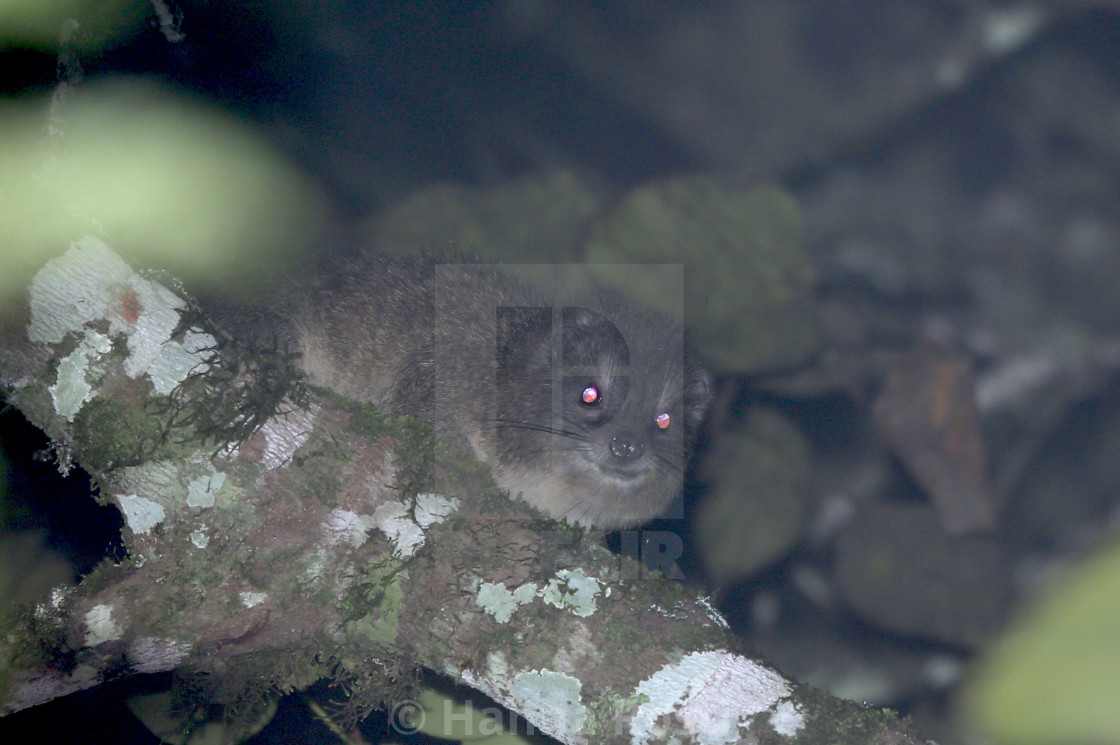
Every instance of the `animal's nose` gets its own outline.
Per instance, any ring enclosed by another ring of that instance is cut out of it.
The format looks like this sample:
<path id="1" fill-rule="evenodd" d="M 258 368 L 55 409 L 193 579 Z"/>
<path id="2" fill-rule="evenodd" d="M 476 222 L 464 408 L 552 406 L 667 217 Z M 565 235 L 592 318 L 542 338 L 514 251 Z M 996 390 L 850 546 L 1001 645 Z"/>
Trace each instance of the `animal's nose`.
<path id="1" fill-rule="evenodd" d="M 609 444 L 610 451 L 615 457 L 626 460 L 633 460 L 641 457 L 644 450 L 644 444 L 636 439 L 631 435 L 624 434 L 612 438 Z"/>

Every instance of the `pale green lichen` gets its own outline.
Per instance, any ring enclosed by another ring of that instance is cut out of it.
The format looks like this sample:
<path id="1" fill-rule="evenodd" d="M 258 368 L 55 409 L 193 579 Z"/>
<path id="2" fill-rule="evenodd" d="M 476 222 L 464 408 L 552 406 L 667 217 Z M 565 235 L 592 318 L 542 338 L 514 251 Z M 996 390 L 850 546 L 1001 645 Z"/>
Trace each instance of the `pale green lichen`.
<path id="1" fill-rule="evenodd" d="M 111 332 L 126 334 L 129 355 L 124 364 L 125 372 L 132 378 L 148 372 L 163 352 L 180 322 L 180 310 L 186 306 L 185 301 L 163 286 L 134 274 L 129 278 L 126 292 L 132 292 L 139 310 L 135 319 L 124 319 L 114 315 L 109 315 Z M 161 385 L 167 393 L 185 377 L 185 372 L 178 380 L 166 381 Z M 163 369 L 169 370 L 175 366 L 164 364 Z M 171 352 L 173 358 L 177 352 Z"/>
<path id="2" fill-rule="evenodd" d="M 166 512 L 161 504 L 139 496 L 127 495 L 116 495 L 126 523 L 134 534 L 140 535 L 149 533 L 153 528 L 164 520 L 166 516 Z"/>
<path id="3" fill-rule="evenodd" d="M 158 354 L 145 369 L 156 392 L 160 394 L 169 394 L 190 374 L 200 374 L 209 369 L 208 361 L 217 342 L 213 336 L 194 329 L 185 332 L 181 342 L 167 340 L 160 348 Z"/>
<path id="4" fill-rule="evenodd" d="M 492 583 L 486 582 L 480 586 L 475 602 L 500 623 L 508 622 L 513 613 L 517 608 L 530 602 L 537 596 L 539 591 L 536 585 L 529 583 L 522 585 L 511 591 L 502 583 Z"/>
<path id="5" fill-rule="evenodd" d="M 122 626 L 113 619 L 113 610 L 111 606 L 104 604 L 100 604 L 95 606 L 86 613 L 83 619 L 86 628 L 85 645 L 89 647 L 94 647 L 101 643 L 118 639 L 122 633 Z"/>
<path id="6" fill-rule="evenodd" d="M 56 383 L 50 387 L 51 396 L 58 414 L 71 421 L 83 405 L 89 400 L 92 390 L 85 377 L 85 366 L 88 360 L 78 351 L 62 359 L 56 370 L 57 376 Z"/>
<path id="7" fill-rule="evenodd" d="M 116 475 L 116 487 L 123 491 L 142 491 L 166 504 L 174 504 L 178 498 L 187 496 L 179 483 L 179 466 L 176 462 L 159 460 L 145 463 L 141 465 L 122 468 Z"/>
<path id="8" fill-rule="evenodd" d="M 30 285 L 28 338 L 34 343 L 60 343 L 69 333 L 82 330 L 86 323 L 103 318 L 122 289 L 127 287 L 128 278 L 134 274 L 131 268 L 100 240 L 91 236 L 86 236 L 74 243 L 64 255 L 51 260 L 36 275 Z"/>
<path id="9" fill-rule="evenodd" d="M 153 461 L 142 465 L 122 468 L 116 478 L 115 492 L 129 494 L 145 494 L 148 505 L 139 504 L 133 496 L 130 508 L 155 513 L 154 504 L 160 508 L 159 519 L 170 513 L 178 513 L 185 507 L 199 509 L 216 508 L 227 511 L 236 511 L 238 518 L 244 522 L 249 519 L 252 508 L 240 498 L 244 491 L 232 482 L 225 473 L 215 470 L 207 460 L 197 462 Z M 117 496 L 123 510 L 127 510 L 125 497 Z"/>
<path id="10" fill-rule="evenodd" d="M 226 484 L 226 474 L 215 471 L 211 475 L 195 478 L 188 483 L 187 490 L 187 505 L 191 507 L 205 508 L 214 506 L 216 493 Z"/>
<path id="11" fill-rule="evenodd" d="M 487 654 L 487 670 L 490 675 L 497 679 L 505 678 L 509 672 L 509 661 L 505 654 L 499 651 L 495 651 Z"/>
<path id="12" fill-rule="evenodd" d="M 526 604 L 540 593 L 536 585 L 532 583 L 527 583 L 516 588 L 512 593 L 515 600 L 520 604 Z"/>
<path id="13" fill-rule="evenodd" d="M 380 505 L 375 509 L 373 517 L 376 525 L 386 535 L 396 548 L 398 555 L 402 558 L 407 558 L 411 556 L 423 545 L 425 538 L 424 532 L 420 525 L 411 517 L 407 506 L 399 502 L 391 501 Z"/>
<path id="14" fill-rule="evenodd" d="M 58 409 L 70 420 L 92 392 L 83 388 L 86 365 L 97 355 L 109 351 L 107 336 L 86 331 L 86 324 L 108 320 L 110 336 L 124 335 L 129 353 L 124 362 L 124 371 L 132 378 L 147 373 L 157 394 L 169 394 L 191 373 L 204 372 L 216 343 L 214 337 L 197 329 L 188 329 L 179 342 L 171 339 L 179 325 L 186 302 L 167 288 L 136 273 L 100 239 L 87 236 L 74 243 L 66 253 L 48 262 L 36 275 L 30 287 L 30 317 L 27 336 L 32 342 L 58 344 L 71 333 L 86 333 L 82 343 L 60 366 L 58 387 L 62 392 L 63 408 Z"/>
<path id="15" fill-rule="evenodd" d="M 587 709 L 581 702 L 581 683 L 577 678 L 548 670 L 520 672 L 509 682 L 509 691 L 514 709 L 523 713 L 543 731 L 564 742 L 573 743 L 587 742 L 583 730 L 587 715 Z"/>
<path id="16" fill-rule="evenodd" d="M 555 576 L 541 592 L 541 596 L 546 603 L 561 609 L 570 609 L 576 616 L 587 617 L 596 611 L 596 598 L 603 593 L 603 588 L 598 580 L 587 575 L 581 569 L 571 570 L 564 569 L 557 572 Z"/>
<path id="17" fill-rule="evenodd" d="M 793 737 L 805 727 L 805 717 L 796 704 L 792 701 L 783 701 L 776 706 L 769 719 L 770 726 L 779 734 L 789 738 Z"/>
<path id="18" fill-rule="evenodd" d="M 267 421 L 259 430 L 265 440 L 265 447 L 260 457 L 261 465 L 267 470 L 275 470 L 289 463 L 297 450 L 307 443 L 314 431 L 316 413 L 319 407 L 311 406 L 308 410 L 298 408 L 278 414 Z"/>
<path id="19" fill-rule="evenodd" d="M 685 729 L 704 745 L 724 745 L 740 741 L 740 728 L 749 725 L 752 717 L 767 711 L 792 692 L 788 683 L 776 673 L 749 659 L 723 651 L 689 653 L 676 662 L 664 666 L 637 686 L 635 693 L 649 699 L 636 710 L 629 728 L 633 744 L 638 745 L 656 739 L 662 717 L 672 715 L 682 722 Z"/>
<path id="20" fill-rule="evenodd" d="M 87 330 L 75 350 L 61 360 L 56 368 L 56 383 L 49 387 L 56 412 L 70 421 L 92 397 L 93 387 L 87 378 L 88 367 L 90 363 L 111 350 L 111 343 L 109 337 L 94 331 Z"/>
<path id="21" fill-rule="evenodd" d="M 423 545 L 427 528 L 444 520 L 458 508 L 459 503 L 457 499 L 443 497 L 435 494 L 425 493 L 417 495 L 414 504 L 410 506 L 400 502 L 392 501 L 381 504 L 374 512 L 373 518 L 375 523 L 395 545 L 400 558 L 409 558 Z"/>
<path id="22" fill-rule="evenodd" d="M 543 588 L 528 582 L 510 591 L 503 583 L 482 583 L 479 587 L 475 602 L 500 623 L 507 623 L 517 609 L 538 597 L 547 604 L 582 617 L 588 616 L 595 612 L 597 605 L 596 598 L 604 594 L 603 587 L 598 580 L 587 575 L 581 570 L 564 570 L 558 572 Z"/>
<path id="23" fill-rule="evenodd" d="M 244 591 L 239 593 L 239 598 L 242 604 L 247 608 L 251 608 L 263 602 L 268 598 L 268 594 L 264 592 L 256 592 Z"/>
<path id="24" fill-rule="evenodd" d="M 443 521 L 459 507 L 459 500 L 452 498 L 446 498 L 436 494 L 428 493 L 417 494 L 414 513 L 416 521 L 424 528 Z"/>
<path id="25" fill-rule="evenodd" d="M 368 531 L 375 526 L 375 518 L 368 516 L 360 515 L 352 511 L 339 508 L 332 511 L 323 525 L 327 544 L 331 545 L 341 542 L 345 542 L 356 548 L 364 544 L 369 539 Z"/>

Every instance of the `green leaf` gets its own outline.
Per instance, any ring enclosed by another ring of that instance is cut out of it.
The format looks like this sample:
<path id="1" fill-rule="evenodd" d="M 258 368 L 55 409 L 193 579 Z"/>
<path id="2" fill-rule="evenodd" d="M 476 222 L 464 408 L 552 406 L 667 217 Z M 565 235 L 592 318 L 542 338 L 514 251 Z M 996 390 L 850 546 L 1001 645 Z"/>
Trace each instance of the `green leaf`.
<path id="1" fill-rule="evenodd" d="M 508 731 L 503 721 L 505 714 L 492 705 L 480 706 L 474 702 L 453 697 L 426 687 L 418 695 L 419 710 L 413 713 L 417 721 L 411 723 L 418 731 L 435 737 L 480 745 L 527 745 L 529 741 Z"/>
<path id="2" fill-rule="evenodd" d="M 773 186 L 761 186 L 748 190 L 726 186 L 711 178 L 680 178 L 636 189 L 594 225 L 585 247 L 585 259 L 592 264 L 663 262 L 683 264 L 685 272 L 684 295 L 686 321 L 692 330 L 692 340 L 707 363 L 716 371 L 757 373 L 787 368 L 805 361 L 817 346 L 816 315 L 812 297 L 813 271 L 802 247 L 796 203 L 788 194 Z M 667 288 L 651 284 L 642 300 L 655 307 L 667 295 Z"/>
<path id="3" fill-rule="evenodd" d="M 709 489 L 698 510 L 695 527 L 697 540 L 707 571 L 716 584 L 725 584 L 748 576 L 787 553 L 800 536 L 806 510 L 805 497 L 812 472 L 809 446 L 795 425 L 776 412 L 757 407 L 749 416 L 744 431 L 722 435 L 709 456 L 702 476 Z"/>
<path id="4" fill-rule="evenodd" d="M 973 722 L 993 743 L 1023 745 L 1087 743 L 1106 745 L 1120 741 L 1120 634 L 1120 544 L 1115 544 L 1058 578 L 1058 583 L 1021 617 L 1020 622 L 980 664 L 962 703 Z"/>

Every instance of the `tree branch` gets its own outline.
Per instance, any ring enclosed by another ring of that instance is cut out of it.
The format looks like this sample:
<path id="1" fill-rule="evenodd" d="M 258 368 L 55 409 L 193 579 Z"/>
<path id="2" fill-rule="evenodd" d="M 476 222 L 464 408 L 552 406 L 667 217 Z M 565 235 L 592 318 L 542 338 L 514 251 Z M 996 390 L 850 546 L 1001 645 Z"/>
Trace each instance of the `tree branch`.
<path id="1" fill-rule="evenodd" d="M 210 674 L 216 695 L 232 700 L 269 687 L 293 691 L 327 675 L 348 687 L 356 715 L 402 695 L 414 669 L 426 668 L 481 691 L 562 742 L 802 742 L 917 743 L 891 713 L 866 709 L 789 682 L 764 665 L 737 653 L 737 642 L 705 599 L 602 548 L 597 538 L 547 520 L 497 491 L 479 464 L 434 442 L 427 428 L 409 419 L 393 419 L 328 394 L 310 395 L 288 371 L 281 350 L 245 350 L 226 340 L 184 299 L 133 271 L 97 239 L 86 238 L 41 270 L 32 283 L 27 324 L 0 339 L 0 381 L 7 399 L 95 476 L 102 498 L 118 506 L 125 518 L 126 561 L 106 563 L 75 588 L 55 590 L 50 601 L 7 623 L 0 651 L 10 663 L 2 685 L 4 711 L 15 711 L 130 673 L 182 670 Z"/>

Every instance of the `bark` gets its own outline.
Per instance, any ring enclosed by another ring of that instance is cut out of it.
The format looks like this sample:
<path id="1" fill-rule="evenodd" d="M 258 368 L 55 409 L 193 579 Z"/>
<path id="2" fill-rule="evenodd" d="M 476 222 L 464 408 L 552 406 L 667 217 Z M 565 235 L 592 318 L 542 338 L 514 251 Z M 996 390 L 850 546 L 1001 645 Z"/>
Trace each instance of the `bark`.
<path id="1" fill-rule="evenodd" d="M 477 689 L 562 742 L 917 743 L 891 712 L 869 710 L 796 684 L 736 651 L 738 643 L 705 598 L 601 547 L 597 537 L 542 518 L 494 489 L 484 468 L 434 442 L 425 426 L 406 418 L 395 420 L 324 392 L 307 391 L 291 372 L 282 350 L 245 350 L 219 334 L 189 302 L 130 269 L 101 242 L 87 237 L 45 267 L 32 282 L 27 317 L 0 337 L 0 381 L 5 397 L 95 477 L 102 498 L 118 506 L 124 517 L 128 559 L 106 563 L 75 588 L 58 588 L 49 601 L 4 624 L 0 653 L 9 662 L 0 685 L 3 711 L 11 712 L 122 676 L 175 669 L 208 677 L 215 697 L 240 702 L 265 689 L 293 690 L 330 676 L 349 690 L 355 714 L 404 698 L 413 670 L 426 669 Z"/>

